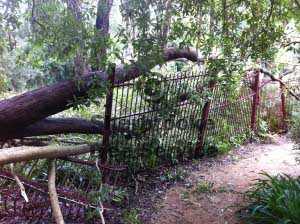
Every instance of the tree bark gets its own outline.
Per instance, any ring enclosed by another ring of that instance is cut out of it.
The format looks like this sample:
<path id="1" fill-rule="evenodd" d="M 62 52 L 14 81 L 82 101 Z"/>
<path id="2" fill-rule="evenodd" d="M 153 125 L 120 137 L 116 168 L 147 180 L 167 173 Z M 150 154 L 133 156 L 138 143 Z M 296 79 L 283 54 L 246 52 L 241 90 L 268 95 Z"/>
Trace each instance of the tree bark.
<path id="1" fill-rule="evenodd" d="M 168 35 L 171 22 L 172 17 L 171 12 L 170 12 L 172 8 L 173 0 L 168 0 L 166 4 L 165 20 L 164 20 L 162 28 L 161 37 L 161 46 L 163 50 L 167 45 L 168 41 Z"/>
<path id="2" fill-rule="evenodd" d="M 14 139 L 26 137 L 47 135 L 64 134 L 76 133 L 81 134 L 98 134 L 103 135 L 104 131 L 104 125 L 103 121 L 94 121 L 86 119 L 76 118 L 47 118 L 40 121 L 34 123 L 26 127 L 11 131 L 8 131 L 1 136 L 0 140 L 4 141 L 8 139 Z M 126 134 L 129 138 L 130 137 L 136 134 L 134 132 L 125 127 L 120 127 L 112 126 L 111 131 L 117 134 L 117 132 Z"/>
<path id="3" fill-rule="evenodd" d="M 0 138 L 11 132 L 16 132 L 20 129 L 39 121 L 51 115 L 58 113 L 71 107 L 70 103 L 75 97 L 80 98 L 78 97 L 87 98 L 88 96 L 88 91 L 92 84 L 97 81 L 99 85 L 106 81 L 108 76 L 105 72 L 95 72 L 84 76 L 76 81 L 69 80 L 60 82 L 56 84 L 25 93 L 10 99 L 0 101 Z M 138 62 L 128 66 L 121 65 L 116 67 L 116 71 L 115 84 L 119 84 L 136 78 L 148 71 L 157 64 L 157 61 L 149 61 L 146 66 Z M 165 62 L 180 58 L 185 58 L 191 61 L 197 62 L 198 61 L 204 61 L 204 59 L 199 59 L 196 51 L 188 49 L 167 48 L 163 53 L 162 56 Z"/>
<path id="4" fill-rule="evenodd" d="M 84 38 L 82 37 L 82 33 L 78 34 L 81 35 L 80 40 L 81 44 L 80 42 L 81 47 L 79 48 L 77 53 L 74 58 L 74 61 L 75 75 L 78 77 L 82 76 L 88 73 L 89 69 L 87 68 L 89 67 L 84 53 L 84 47 L 85 43 L 84 42 Z M 68 9 L 70 13 L 79 24 L 77 25 L 79 25 L 83 24 L 82 17 L 82 1 L 80 0 L 64 0 L 64 1 L 67 5 L 67 9 Z"/>
<path id="5" fill-rule="evenodd" d="M 95 144 L 82 144 L 84 145 L 70 146 L 57 146 L 35 147 L 31 147 L 25 146 L 2 149 L 0 155 L 0 166 L 11 163 L 34 160 L 36 159 L 55 158 L 85 154 L 96 150 L 97 145 Z"/>
<path id="6" fill-rule="evenodd" d="M 96 39 L 101 43 L 100 46 L 96 47 L 92 50 L 96 51 L 94 52 L 96 61 L 96 65 L 93 70 L 98 70 L 101 68 L 101 64 L 103 66 L 105 59 L 106 61 L 105 57 L 107 54 L 107 43 L 109 36 L 109 28 L 110 22 L 109 18 L 113 2 L 113 0 L 98 0 L 97 11 L 96 22 L 95 24 L 97 31 L 95 35 Z M 101 39 L 100 41 L 98 40 Z"/>

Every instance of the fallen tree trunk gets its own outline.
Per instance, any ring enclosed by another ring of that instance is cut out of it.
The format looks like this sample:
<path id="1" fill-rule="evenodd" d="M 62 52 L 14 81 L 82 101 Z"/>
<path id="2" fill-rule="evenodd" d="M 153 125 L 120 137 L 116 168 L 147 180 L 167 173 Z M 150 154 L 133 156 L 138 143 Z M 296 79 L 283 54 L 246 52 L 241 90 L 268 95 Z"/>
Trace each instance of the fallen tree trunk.
<path id="1" fill-rule="evenodd" d="M 32 124 L 23 128 L 20 128 L 16 130 L 8 131 L 6 133 L 2 134 L 0 139 L 10 139 L 27 137 L 34 136 L 48 135 L 61 134 L 75 133 L 90 134 L 103 134 L 103 122 L 97 124 L 91 121 L 86 119 L 74 118 L 47 118 Z"/>
<path id="2" fill-rule="evenodd" d="M 34 123 L 28 126 L 14 130 L 8 130 L 0 136 L 0 140 L 4 141 L 8 139 L 14 139 L 26 137 L 47 135 L 64 134 L 76 133 L 81 134 L 98 134 L 103 135 L 104 129 L 104 121 L 92 121 L 87 119 L 75 118 L 47 118 L 40 121 Z M 123 133 L 129 137 L 133 136 L 134 134 L 133 132 L 124 127 L 117 127 L 113 126 L 111 131 L 115 133 Z"/>
<path id="3" fill-rule="evenodd" d="M 29 147 L 25 146 L 9 148 L 0 150 L 0 166 L 6 164 L 24 161 L 28 161 L 38 159 L 51 158 L 55 158 L 85 154 L 96 150 L 97 148 L 97 144 L 82 144 L 84 145 L 70 146 L 57 146 L 35 147 Z"/>
<path id="4" fill-rule="evenodd" d="M 87 98 L 89 89 L 96 80 L 100 82 L 99 85 L 103 84 L 103 82 L 107 80 L 108 76 L 105 72 L 96 72 L 83 76 L 80 80 L 76 81 L 71 80 L 60 82 L 51 86 L 44 87 L 6 100 L 0 101 L 0 137 L 5 136 L 7 132 L 18 132 L 16 131 L 41 120 L 51 115 L 58 113 L 71 107 L 70 103 L 75 97 L 78 98 L 80 97 Z M 137 62 L 129 66 L 117 66 L 115 74 L 115 84 L 123 83 L 138 77 L 148 71 L 158 63 L 155 61 L 148 61 L 146 66 Z M 203 61 L 203 59 L 199 59 L 196 51 L 186 49 L 168 48 L 163 53 L 163 58 L 165 62 L 179 58 L 185 58 L 191 61 Z"/>

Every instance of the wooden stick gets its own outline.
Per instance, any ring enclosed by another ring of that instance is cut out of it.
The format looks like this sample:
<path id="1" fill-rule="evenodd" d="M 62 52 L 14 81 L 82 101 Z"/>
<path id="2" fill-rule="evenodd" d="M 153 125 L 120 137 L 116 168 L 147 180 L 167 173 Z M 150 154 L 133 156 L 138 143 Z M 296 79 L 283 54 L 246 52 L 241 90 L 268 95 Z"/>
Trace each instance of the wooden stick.
<path id="1" fill-rule="evenodd" d="M 97 144 L 81 144 L 83 145 L 71 146 L 57 146 L 35 147 L 31 147 L 25 146 L 2 149 L 0 152 L 0 166 L 6 164 L 24 161 L 47 158 L 54 158 L 70 156 L 78 155 L 88 153 L 95 150 L 97 148 Z"/>
<path id="2" fill-rule="evenodd" d="M 55 180 L 56 176 L 55 159 L 49 159 L 48 162 L 48 186 L 50 201 L 52 209 L 53 215 L 57 224 L 63 224 L 65 223 L 63 217 L 59 204 L 58 198 L 56 190 Z"/>
<path id="3" fill-rule="evenodd" d="M 23 184 L 20 180 L 19 178 L 14 171 L 14 165 L 12 162 L 10 165 L 10 171 L 12 175 L 20 189 L 21 193 L 22 198 L 23 197 L 27 204 L 29 201 L 28 196 L 27 196 L 24 185 Z"/>

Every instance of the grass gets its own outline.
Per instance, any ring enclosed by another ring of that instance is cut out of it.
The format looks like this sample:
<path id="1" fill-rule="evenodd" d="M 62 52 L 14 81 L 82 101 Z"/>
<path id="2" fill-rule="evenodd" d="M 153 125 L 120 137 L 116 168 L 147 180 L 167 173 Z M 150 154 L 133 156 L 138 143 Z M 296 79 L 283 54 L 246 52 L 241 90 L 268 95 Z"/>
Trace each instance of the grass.
<path id="1" fill-rule="evenodd" d="M 299 177 L 295 179 L 289 175 L 285 174 L 281 175 L 273 176 L 263 172 L 264 178 L 258 179 L 258 182 L 254 184 L 254 190 L 247 192 L 246 194 L 250 199 L 253 202 L 246 207 L 247 214 L 242 216 L 248 223 L 255 224 L 296 224 L 300 223 L 300 179 Z"/>
<path id="2" fill-rule="evenodd" d="M 205 182 L 207 183 L 201 183 L 197 185 L 195 191 L 194 189 L 193 193 L 197 193 L 200 194 L 198 193 L 212 192 L 213 187 L 214 183 L 210 182 Z"/>

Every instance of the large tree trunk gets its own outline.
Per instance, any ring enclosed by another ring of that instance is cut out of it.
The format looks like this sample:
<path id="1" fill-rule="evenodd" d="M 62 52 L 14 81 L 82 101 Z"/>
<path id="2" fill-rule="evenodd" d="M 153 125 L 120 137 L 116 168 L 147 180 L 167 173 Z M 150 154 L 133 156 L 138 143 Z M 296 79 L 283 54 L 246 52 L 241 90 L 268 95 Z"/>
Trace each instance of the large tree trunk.
<path id="1" fill-rule="evenodd" d="M 97 44 L 96 45 L 93 49 L 94 56 L 96 60 L 96 65 L 93 65 L 93 70 L 98 70 L 106 64 L 107 46 L 108 41 L 109 37 L 109 30 L 110 20 L 109 20 L 111 9 L 113 4 L 113 0 L 98 0 L 97 10 L 96 23 L 95 25 L 97 30 L 95 36 Z M 100 47 L 99 45 L 100 42 Z"/>
<path id="2" fill-rule="evenodd" d="M 84 48 L 85 43 L 84 42 L 84 38 L 82 37 L 82 33 L 80 33 L 80 43 L 81 47 L 79 48 L 77 53 L 74 58 L 74 62 L 75 74 L 77 77 L 80 76 L 82 76 L 88 73 L 89 71 L 88 67 L 89 68 L 86 58 Z M 82 1 L 80 0 L 65 0 L 63 1 L 67 4 L 67 8 L 73 17 L 78 21 L 79 25 L 83 24 L 82 17 Z"/>
<path id="3" fill-rule="evenodd" d="M 167 0 L 166 5 L 165 18 L 162 25 L 162 29 L 160 39 L 161 43 L 161 47 L 162 49 L 166 47 L 168 42 L 168 35 L 170 27 L 172 17 L 171 12 L 173 1 L 174 0 Z"/>
<path id="4" fill-rule="evenodd" d="M 76 81 L 69 80 L 28 92 L 10 99 L 0 101 L 0 138 L 8 133 L 15 132 L 25 127 L 41 120 L 51 115 L 58 113 L 71 107 L 70 102 L 76 97 L 81 97 L 85 98 L 88 97 L 88 90 L 93 82 L 97 81 L 102 82 L 107 80 L 108 75 L 103 72 L 98 72 L 89 74 Z M 117 66 L 115 77 L 115 84 L 122 83 L 133 79 L 148 71 L 158 63 L 156 61 L 150 62 L 145 66 L 138 62 L 130 66 Z M 203 59 L 199 59 L 196 50 L 169 48 L 164 51 L 162 56 L 163 56 L 165 62 L 168 61 L 180 58 L 185 58 L 192 61 L 203 61 Z"/>
<path id="5" fill-rule="evenodd" d="M 1 136 L 0 140 L 12 139 L 28 137 L 35 136 L 49 135 L 62 134 L 76 133 L 81 134 L 98 134 L 103 135 L 104 131 L 104 121 L 94 121 L 85 119 L 77 118 L 47 118 L 40 121 L 34 123 L 28 126 L 11 131 L 8 131 Z M 112 126 L 110 130 L 114 133 L 122 133 L 128 137 L 135 135 L 136 134 L 125 127 Z"/>

